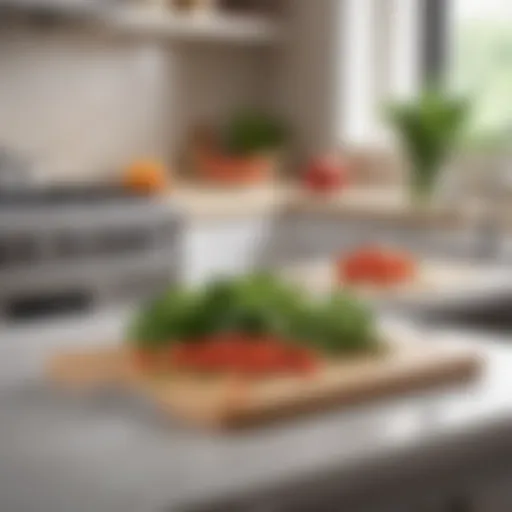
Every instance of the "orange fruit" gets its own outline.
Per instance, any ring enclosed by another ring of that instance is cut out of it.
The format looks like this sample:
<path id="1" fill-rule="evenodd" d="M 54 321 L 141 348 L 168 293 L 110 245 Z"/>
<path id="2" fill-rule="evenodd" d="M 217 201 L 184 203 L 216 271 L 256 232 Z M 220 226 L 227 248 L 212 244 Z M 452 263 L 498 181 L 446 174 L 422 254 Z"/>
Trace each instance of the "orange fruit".
<path id="1" fill-rule="evenodd" d="M 126 170 L 123 176 L 123 183 L 124 187 L 136 193 L 149 194 L 156 194 L 167 190 L 169 186 L 169 181 L 168 170 L 164 164 L 156 160 L 146 159 L 148 160 L 139 160 L 132 163 Z"/>

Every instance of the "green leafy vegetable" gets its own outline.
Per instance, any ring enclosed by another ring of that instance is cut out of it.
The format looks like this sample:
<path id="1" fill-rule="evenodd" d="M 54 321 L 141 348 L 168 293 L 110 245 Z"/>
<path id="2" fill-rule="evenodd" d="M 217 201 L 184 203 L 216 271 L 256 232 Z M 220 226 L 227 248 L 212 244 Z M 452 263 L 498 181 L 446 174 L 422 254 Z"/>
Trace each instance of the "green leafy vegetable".
<path id="1" fill-rule="evenodd" d="M 131 326 L 129 337 L 136 346 L 151 349 L 163 348 L 178 341 L 190 343 L 209 335 L 225 332 L 235 332 L 255 336 L 275 336 L 283 340 L 303 344 L 333 355 L 369 350 L 376 345 L 374 318 L 370 310 L 354 297 L 345 293 L 334 294 L 323 301 L 315 301 L 301 289 L 268 274 L 255 274 L 241 278 L 218 280 L 207 285 L 200 291 L 192 292 L 178 288 L 174 288 L 142 309 Z"/>
<path id="2" fill-rule="evenodd" d="M 320 307 L 314 319 L 314 326 L 317 331 L 311 339 L 324 351 L 335 355 L 340 353 L 365 351 L 374 348 L 377 338 L 374 316 L 367 306 L 350 295 L 342 292 L 331 296 Z"/>
<path id="3" fill-rule="evenodd" d="M 178 288 L 172 288 L 168 292 L 152 301 L 140 310 L 129 327 L 128 334 L 128 340 L 136 346 L 141 348 L 156 349 L 167 346 L 181 339 L 190 332 L 190 326 L 195 322 L 194 318 L 197 307 L 196 299 L 192 293 Z"/>

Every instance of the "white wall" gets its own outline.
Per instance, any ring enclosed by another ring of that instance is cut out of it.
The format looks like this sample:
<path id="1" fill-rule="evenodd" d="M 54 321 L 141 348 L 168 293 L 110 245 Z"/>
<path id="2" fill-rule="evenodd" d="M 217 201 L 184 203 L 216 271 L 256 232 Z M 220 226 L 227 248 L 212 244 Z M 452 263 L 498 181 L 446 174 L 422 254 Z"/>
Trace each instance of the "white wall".
<path id="1" fill-rule="evenodd" d="M 54 176 L 67 175 L 82 176 L 104 171 L 121 163 L 134 154 L 162 152 L 162 132 L 168 107 L 165 86 L 167 64 L 166 57 L 160 49 L 145 46 L 137 47 L 100 40 L 87 36 L 67 34 L 34 34 L 17 32 L 4 35 L 0 44 L 0 143 L 28 152 L 38 163 L 44 172 Z"/>
<path id="2" fill-rule="evenodd" d="M 0 143 L 27 152 L 37 163 L 46 177 L 58 178 L 62 176 L 84 179 L 105 175 L 135 157 L 147 155 L 173 159 L 178 145 L 183 138 L 183 128 L 199 118 L 218 114 L 233 105 L 258 102 L 264 95 L 265 88 L 257 84 L 261 75 L 259 50 L 224 50 L 221 46 L 173 47 L 155 42 L 110 38 L 93 33 L 33 33 L 16 30 L 0 35 Z"/>
<path id="3" fill-rule="evenodd" d="M 290 121 L 294 131 L 295 141 L 295 150 L 300 161 L 333 148 L 337 142 L 337 126 L 339 114 L 337 98 L 340 84 L 337 69 L 339 65 L 338 40 L 339 17 L 342 16 L 342 0 L 289 0 L 287 3 L 286 18 L 285 42 L 282 49 L 277 51 L 274 63 L 278 80 L 273 94 L 279 108 Z"/>

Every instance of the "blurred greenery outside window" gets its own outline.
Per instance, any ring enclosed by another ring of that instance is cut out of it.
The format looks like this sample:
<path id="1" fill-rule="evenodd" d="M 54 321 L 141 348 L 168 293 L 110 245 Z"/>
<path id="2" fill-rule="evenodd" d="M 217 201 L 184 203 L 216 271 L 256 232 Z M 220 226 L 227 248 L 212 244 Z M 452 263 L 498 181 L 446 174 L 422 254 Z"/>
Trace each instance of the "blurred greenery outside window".
<path id="1" fill-rule="evenodd" d="M 472 113 L 466 141 L 469 149 L 501 147 L 505 144 L 512 147 L 512 0 L 452 0 L 452 11 L 450 15 L 451 31 L 451 47 L 449 73 L 450 85 L 457 91 L 468 95 L 472 102 Z"/>

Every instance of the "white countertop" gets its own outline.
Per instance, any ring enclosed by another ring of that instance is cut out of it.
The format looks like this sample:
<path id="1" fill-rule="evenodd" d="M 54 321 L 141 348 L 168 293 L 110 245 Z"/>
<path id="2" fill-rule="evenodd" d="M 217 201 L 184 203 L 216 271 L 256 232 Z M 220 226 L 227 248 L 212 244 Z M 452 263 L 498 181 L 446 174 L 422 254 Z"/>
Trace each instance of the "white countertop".
<path id="1" fill-rule="evenodd" d="M 223 435 L 183 430 L 163 422 L 145 405 L 125 396 L 80 397 L 70 396 L 48 389 L 41 377 L 42 364 L 51 349 L 60 346 L 81 345 L 115 340 L 120 334 L 125 313 L 106 313 L 91 318 L 4 330 L 1 340 L 0 393 L 0 509 L 4 512 L 70 512 L 150 512 L 194 501 L 211 500 L 244 491 L 253 491 L 316 475 L 323 471 L 341 471 L 346 477 L 362 468 L 372 468 L 379 461 L 399 461 L 411 454 L 426 457 L 440 449 L 449 457 L 452 438 L 461 439 L 465 436 L 483 436 L 503 442 L 493 434 L 493 428 L 512 425 L 512 373 L 512 346 L 501 345 L 499 339 L 458 332 L 440 334 L 429 330 L 421 335 L 441 341 L 447 337 L 480 347 L 485 364 L 484 376 L 469 385 L 415 394 L 379 402 L 341 412 L 336 410 L 313 416 L 306 416 L 273 427 L 235 434 Z M 410 329 L 404 322 L 387 320 L 385 324 L 401 329 Z"/>

